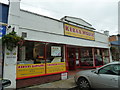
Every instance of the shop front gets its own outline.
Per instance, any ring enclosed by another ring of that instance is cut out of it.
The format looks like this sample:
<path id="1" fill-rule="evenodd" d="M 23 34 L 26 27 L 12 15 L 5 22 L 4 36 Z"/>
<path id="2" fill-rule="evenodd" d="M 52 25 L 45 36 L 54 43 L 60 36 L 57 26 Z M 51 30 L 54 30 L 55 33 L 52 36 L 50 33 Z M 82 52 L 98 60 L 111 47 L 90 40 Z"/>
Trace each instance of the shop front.
<path id="1" fill-rule="evenodd" d="M 88 43 L 87 42 L 85 46 L 80 45 L 82 46 L 67 45 L 67 57 L 66 59 L 68 63 L 68 70 L 76 70 L 78 68 L 94 68 L 99 67 L 109 62 L 110 62 L 109 54 L 109 50 L 108 48 L 94 47 L 90 46 L 90 45 L 88 46 L 86 45 L 90 43 Z M 65 36 L 72 37 L 78 39 L 83 39 L 87 41 L 92 41 L 94 43 L 96 38 L 95 37 L 95 32 L 84 28 L 79 27 L 69 24 L 64 24 L 64 29 L 65 33 L 64 31 Z M 81 43 L 83 43 L 82 41 Z"/>
<path id="2" fill-rule="evenodd" d="M 16 71 L 17 85 L 18 89 L 20 87 L 28 86 L 24 84 L 22 84 L 22 81 L 27 82 L 32 80 L 33 81 L 37 79 L 37 80 L 42 81 L 38 83 L 40 84 L 41 83 L 49 82 L 62 79 L 62 74 L 65 74 L 67 80 L 67 72 L 72 71 L 76 71 L 74 70 L 85 68 L 89 69 L 90 68 L 94 68 L 99 67 L 109 62 L 110 62 L 109 54 L 109 50 L 108 48 L 94 47 L 93 47 L 89 45 L 87 47 L 87 43 L 86 44 L 85 46 L 79 45 L 71 45 L 64 43 L 65 44 L 60 43 L 56 43 L 39 41 L 25 40 L 25 41 L 22 47 L 18 47 L 18 53 L 17 66 Z M 64 24 L 64 31 L 65 36 L 63 37 L 73 38 L 77 38 L 73 40 L 75 40 L 84 39 L 86 42 L 90 41 L 91 42 L 95 42 L 95 35 L 94 37 L 95 32 L 94 31 L 90 31 L 86 29 L 82 29 L 82 28 L 67 24 Z M 31 82 L 31 84 L 36 84 L 39 82 Z M 82 41 L 81 43 L 83 43 Z"/>
<path id="3" fill-rule="evenodd" d="M 23 43 L 22 47 L 17 47 L 12 51 L 14 52 L 10 52 L 6 49 L 5 53 L 4 72 L 4 76 L 5 78 L 9 78 L 12 82 L 11 88 L 19 88 L 39 84 L 50 82 L 57 80 L 66 79 L 68 78 L 68 72 L 70 71 L 74 71 L 80 68 L 94 68 L 99 67 L 109 62 L 110 62 L 109 45 L 108 41 L 108 37 L 104 34 L 98 32 L 97 33 L 93 27 L 92 29 L 92 25 L 83 20 L 79 18 L 75 18 L 69 17 L 64 19 L 66 20 L 68 19 L 69 23 L 61 20 L 57 20 L 50 17 L 39 15 L 28 11 L 22 10 L 20 8 L 20 3 L 14 3 L 10 2 L 9 18 L 8 19 L 9 23 L 8 24 L 16 31 L 19 36 L 23 36 L 25 39 L 24 43 Z M 7 52 L 9 52 L 9 56 L 8 54 Z M 20 23 L 17 22 L 19 21 Z M 71 22 L 76 22 L 74 23 Z"/>
<path id="4" fill-rule="evenodd" d="M 101 66 L 110 62 L 109 57 L 109 51 L 108 49 L 100 48 L 85 47 L 68 46 L 67 49 L 67 59 L 65 60 L 68 60 L 68 70 L 74 70 L 82 68 L 89 68 L 87 69 L 92 68 L 101 67 Z"/>
<path id="5" fill-rule="evenodd" d="M 62 74 L 66 75 L 66 80 L 68 75 L 67 73 L 70 71 L 74 71 L 78 69 L 86 68 L 88 68 L 86 69 L 99 67 L 109 62 L 110 62 L 109 53 L 109 48 L 95 47 L 94 48 L 96 42 L 95 39 L 95 32 L 89 30 L 74 26 L 74 25 L 63 23 L 64 27 L 64 36 L 63 36 L 66 40 L 66 42 L 62 43 L 52 42 L 48 42 L 33 40 L 25 40 L 25 41 L 22 47 L 18 47 L 18 55 L 16 72 L 17 82 L 17 88 L 28 86 L 34 84 L 40 84 L 53 81 L 62 79 Z M 73 39 L 74 38 L 71 45 L 66 43 L 69 39 Z M 80 45 L 75 45 L 74 42 L 75 42 L 79 43 L 77 41 L 81 40 Z M 27 83 L 28 81 L 32 81 L 31 83 L 27 84 L 22 83 L 23 81 Z M 55 40 L 60 36 L 58 35 L 56 35 Z M 55 39 L 51 37 L 53 36 L 51 33 L 50 38 Z M 62 37 L 58 40 L 63 40 Z M 92 43 L 91 44 L 91 45 L 88 44 Z M 83 44 L 84 42 L 84 46 Z"/>
<path id="6" fill-rule="evenodd" d="M 66 68 L 65 57 L 65 45 L 61 44 L 50 43 L 35 41 L 25 41 L 23 46 L 18 48 L 18 52 L 17 69 L 17 75 L 16 73 L 17 77 L 17 82 L 18 88 L 21 87 L 25 87 L 23 86 L 21 81 L 26 81 L 26 83 L 28 79 L 31 80 L 36 80 L 36 76 L 38 80 L 42 80 L 41 81 L 40 83 L 44 83 L 47 82 L 46 80 L 50 81 L 59 80 L 61 79 L 61 74 L 65 73 L 67 72 Z M 34 83 L 32 82 L 32 84 L 36 84 Z M 50 80 L 51 79 L 53 80 Z"/>
<path id="7" fill-rule="evenodd" d="M 44 76 L 46 77 L 50 75 L 59 75 L 57 79 L 61 79 L 61 75 L 62 73 L 66 73 L 69 71 L 73 71 L 77 69 L 84 68 L 94 68 L 99 67 L 109 62 L 109 51 L 108 49 L 91 47 L 85 47 L 68 45 L 52 43 L 36 41 L 31 41 L 27 40 L 23 43 L 25 44 L 21 47 L 18 47 L 18 53 L 17 68 L 16 68 L 17 73 L 16 76 L 19 84 L 19 81 L 37 77 L 40 78 Z"/>

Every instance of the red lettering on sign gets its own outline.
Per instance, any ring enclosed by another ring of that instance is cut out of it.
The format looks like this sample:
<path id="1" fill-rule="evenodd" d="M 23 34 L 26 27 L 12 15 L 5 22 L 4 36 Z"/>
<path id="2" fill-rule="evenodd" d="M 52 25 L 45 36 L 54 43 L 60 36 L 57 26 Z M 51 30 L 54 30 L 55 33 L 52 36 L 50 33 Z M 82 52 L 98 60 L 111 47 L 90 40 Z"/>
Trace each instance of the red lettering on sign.
<path id="1" fill-rule="evenodd" d="M 75 32 L 75 29 L 73 27 L 73 32 Z"/>
<path id="2" fill-rule="evenodd" d="M 65 26 L 65 30 L 69 31 L 69 26 Z"/>
<path id="3" fill-rule="evenodd" d="M 70 27 L 70 31 L 73 32 L 72 27 Z"/>
<path id="4" fill-rule="evenodd" d="M 76 33 L 79 33 L 78 30 L 79 29 L 76 29 Z"/>

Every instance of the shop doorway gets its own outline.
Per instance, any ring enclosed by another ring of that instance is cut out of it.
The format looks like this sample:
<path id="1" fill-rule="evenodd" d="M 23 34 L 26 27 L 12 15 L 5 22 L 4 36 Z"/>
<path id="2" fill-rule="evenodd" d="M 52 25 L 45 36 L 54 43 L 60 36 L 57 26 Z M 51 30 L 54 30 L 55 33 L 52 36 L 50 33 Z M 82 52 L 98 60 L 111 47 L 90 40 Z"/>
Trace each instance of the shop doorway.
<path id="1" fill-rule="evenodd" d="M 68 63 L 68 70 L 75 70 L 80 67 L 80 52 L 79 48 L 73 48 L 69 47 L 67 48 L 67 52 L 68 56 L 67 54 L 68 59 L 67 57 Z"/>

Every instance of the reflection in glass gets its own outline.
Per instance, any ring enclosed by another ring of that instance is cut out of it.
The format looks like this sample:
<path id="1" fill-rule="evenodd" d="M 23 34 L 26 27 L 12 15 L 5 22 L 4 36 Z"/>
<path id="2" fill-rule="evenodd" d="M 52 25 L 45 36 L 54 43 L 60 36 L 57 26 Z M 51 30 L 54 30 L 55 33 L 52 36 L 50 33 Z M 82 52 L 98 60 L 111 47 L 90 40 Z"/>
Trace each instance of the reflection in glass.
<path id="1" fill-rule="evenodd" d="M 80 52 L 81 50 L 80 54 L 81 52 L 81 66 L 93 66 L 93 61 L 92 48 L 81 48 Z"/>

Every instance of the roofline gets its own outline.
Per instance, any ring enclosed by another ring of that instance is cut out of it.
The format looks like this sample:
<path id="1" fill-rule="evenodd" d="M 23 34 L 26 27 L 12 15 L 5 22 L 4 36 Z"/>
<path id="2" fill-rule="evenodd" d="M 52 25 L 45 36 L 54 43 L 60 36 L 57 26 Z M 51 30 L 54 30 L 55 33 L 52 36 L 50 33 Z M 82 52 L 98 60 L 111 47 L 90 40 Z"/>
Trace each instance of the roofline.
<path id="1" fill-rule="evenodd" d="M 120 34 L 116 34 L 118 35 L 112 35 L 109 37 L 116 36 L 120 36 Z"/>
<path id="2" fill-rule="evenodd" d="M 26 10 L 20 9 L 22 11 L 30 13 L 35 15 L 40 16 L 54 20 L 56 20 L 56 21 L 64 23 L 63 21 L 56 19 L 46 16 L 39 14 Z M 91 29 L 96 30 L 95 28 L 87 27 L 89 26 L 82 25 L 78 23 L 75 24 L 77 24 Z M 70 22 L 72 22 L 71 20 Z M 74 21 L 74 23 L 75 23 L 75 22 Z M 69 24 L 69 23 L 68 22 L 68 24 Z M 72 24 L 71 23 L 71 25 L 72 25 Z"/>
<path id="3" fill-rule="evenodd" d="M 26 10 L 20 9 L 20 11 L 22 11 L 33 14 L 39 16 L 40 16 L 54 20 L 59 22 L 63 22 L 62 21 L 57 19 L 46 16 L 39 14 Z"/>
<path id="4" fill-rule="evenodd" d="M 66 20 L 65 21 L 71 22 L 76 24 L 79 25 L 92 29 L 95 30 L 97 29 L 90 27 L 77 23 L 72 21 Z M 66 23 L 68 22 L 64 22 Z M 69 22 L 68 24 L 70 24 Z M 72 25 L 72 24 L 71 23 L 71 25 Z M 74 24 L 74 26 L 75 26 L 75 25 Z M 81 28 L 82 28 L 83 27 L 81 27 Z M 79 26 L 79 27 L 80 27 L 80 26 Z"/>
<path id="5" fill-rule="evenodd" d="M 117 36 L 120 36 L 120 34 L 117 34 Z"/>
<path id="6" fill-rule="evenodd" d="M 21 9 L 19 10 L 30 13 L 35 15 L 40 16 L 54 20 L 60 22 L 64 24 L 65 23 L 75 26 L 75 25 L 65 22 L 64 22 L 60 20 L 56 19 L 46 16 L 42 15 L 29 11 Z M 97 31 L 93 31 L 104 35 L 106 34 L 101 33 Z M 79 27 L 78 25 L 77 27 Z M 86 25 L 85 27 L 87 27 Z M 81 26 L 80 28 L 82 28 Z M 89 26 L 88 28 L 90 28 Z M 96 30 L 95 28 L 94 30 Z M 77 24 L 78 24 L 78 23 L 77 22 Z M 83 24 L 83 26 L 84 26 L 84 25 Z M 108 35 L 106 35 L 106 36 L 107 36 Z"/>
<path id="7" fill-rule="evenodd" d="M 80 18 L 69 16 L 64 16 L 63 18 L 69 17 L 72 18 L 78 19 L 83 21 L 91 26 L 93 26 L 91 24 Z"/>

